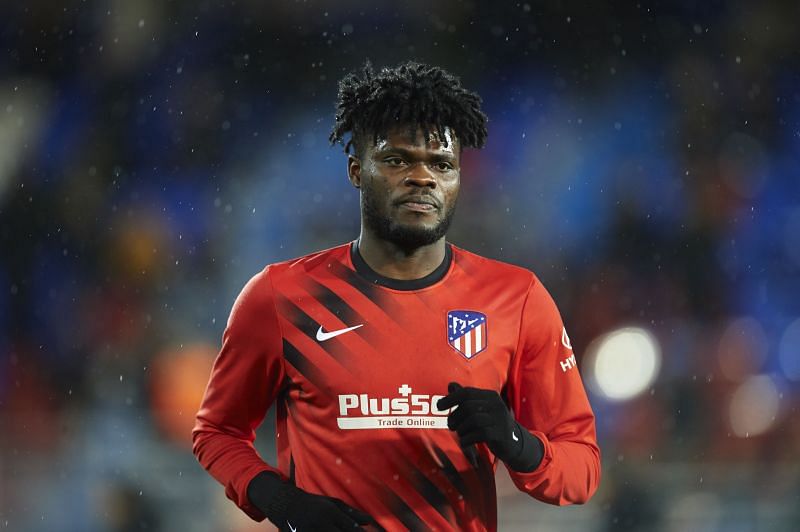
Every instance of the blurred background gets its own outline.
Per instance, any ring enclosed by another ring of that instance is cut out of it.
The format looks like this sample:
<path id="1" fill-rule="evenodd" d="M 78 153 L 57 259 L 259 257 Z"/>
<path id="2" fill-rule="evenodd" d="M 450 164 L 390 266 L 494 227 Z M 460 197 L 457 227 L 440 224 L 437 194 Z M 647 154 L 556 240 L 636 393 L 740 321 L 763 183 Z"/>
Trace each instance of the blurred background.
<path id="1" fill-rule="evenodd" d="M 598 494 L 584 507 L 552 508 L 519 495 L 500 470 L 500 530 L 796 530 L 800 519 L 800 48 L 798 2 L 681 2 L 581 6 L 567 2 L 358 2 L 211 0 L 67 1 L 28 0 L 0 6 L 0 439 L 0 529 L 18 531 L 267 531 L 240 512 L 190 454 L 190 430 L 232 302 L 246 280 L 265 265 L 345 242 L 358 236 L 358 196 L 347 182 L 342 148 L 328 146 L 338 79 L 370 58 L 377 67 L 414 59 L 444 66 L 481 94 L 490 120 L 488 146 L 464 155 L 461 202 L 449 240 L 473 251 L 530 268 L 543 280 L 562 310 L 598 420 L 605 476 Z M 270 459 L 274 456 L 271 418 L 259 430 L 258 448 Z"/>

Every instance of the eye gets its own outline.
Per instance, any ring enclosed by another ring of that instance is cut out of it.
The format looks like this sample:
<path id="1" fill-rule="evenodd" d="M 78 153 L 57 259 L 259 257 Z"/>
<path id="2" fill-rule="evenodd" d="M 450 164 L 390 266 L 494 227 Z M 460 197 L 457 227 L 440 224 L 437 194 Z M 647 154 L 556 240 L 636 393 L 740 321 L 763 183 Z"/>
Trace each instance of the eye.
<path id="1" fill-rule="evenodd" d="M 454 169 L 454 166 L 450 163 L 446 161 L 440 161 L 436 163 L 435 162 L 434 167 L 438 170 L 444 172 Z"/>
<path id="2" fill-rule="evenodd" d="M 394 156 L 384 158 L 383 162 L 390 166 L 394 166 L 397 167 L 402 166 L 406 163 L 405 162 L 402 158 Z"/>

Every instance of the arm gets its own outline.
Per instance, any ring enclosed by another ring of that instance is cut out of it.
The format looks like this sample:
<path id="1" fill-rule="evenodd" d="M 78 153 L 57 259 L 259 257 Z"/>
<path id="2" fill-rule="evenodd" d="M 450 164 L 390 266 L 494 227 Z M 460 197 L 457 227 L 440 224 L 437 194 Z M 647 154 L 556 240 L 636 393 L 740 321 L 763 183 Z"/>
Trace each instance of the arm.
<path id="1" fill-rule="evenodd" d="M 264 462 L 254 448 L 255 430 L 263 420 L 267 410 L 278 394 L 285 374 L 281 345 L 281 335 L 272 296 L 269 269 L 265 269 L 247 283 L 234 304 L 223 337 L 222 348 L 214 364 L 208 385 L 197 416 L 193 433 L 193 452 L 203 467 L 224 486 L 226 495 L 254 520 L 261 521 L 266 516 L 249 501 L 247 494 L 248 485 L 255 476 L 265 470 L 280 475 L 278 470 Z"/>
<path id="2" fill-rule="evenodd" d="M 596 439 L 594 415 L 589 404 L 561 318 L 555 303 L 540 282 L 534 276 L 523 310 L 518 348 L 513 360 L 508 380 L 507 398 L 519 424 L 541 441 L 544 451 L 543 457 L 537 468 L 530 472 L 522 472 L 509 468 L 509 474 L 519 489 L 544 502 L 560 505 L 586 502 L 597 489 L 600 477 L 600 454 Z"/>

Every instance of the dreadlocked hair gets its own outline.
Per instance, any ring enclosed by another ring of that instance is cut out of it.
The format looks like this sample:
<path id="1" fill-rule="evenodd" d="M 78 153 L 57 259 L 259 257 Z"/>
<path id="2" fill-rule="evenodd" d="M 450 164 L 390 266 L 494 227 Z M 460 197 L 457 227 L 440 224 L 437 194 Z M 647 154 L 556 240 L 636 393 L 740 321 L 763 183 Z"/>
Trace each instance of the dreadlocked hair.
<path id="1" fill-rule="evenodd" d="M 410 61 L 401 64 L 394 68 L 385 67 L 376 73 L 368 60 L 362 70 L 360 78 L 355 72 L 346 75 L 339 83 L 335 123 L 329 138 L 331 144 L 343 144 L 345 153 L 350 153 L 351 145 L 356 151 L 363 147 L 362 142 L 368 140 L 367 135 L 371 135 L 373 144 L 377 142 L 378 137 L 397 127 L 407 127 L 410 138 L 415 138 L 419 129 L 426 137 L 435 132 L 446 146 L 447 140 L 444 129 L 451 128 L 459 140 L 461 147 L 483 148 L 487 137 L 487 116 L 480 110 L 481 98 L 477 94 L 463 88 L 459 79 L 441 68 Z M 344 137 L 349 132 L 350 138 L 345 144 Z"/>

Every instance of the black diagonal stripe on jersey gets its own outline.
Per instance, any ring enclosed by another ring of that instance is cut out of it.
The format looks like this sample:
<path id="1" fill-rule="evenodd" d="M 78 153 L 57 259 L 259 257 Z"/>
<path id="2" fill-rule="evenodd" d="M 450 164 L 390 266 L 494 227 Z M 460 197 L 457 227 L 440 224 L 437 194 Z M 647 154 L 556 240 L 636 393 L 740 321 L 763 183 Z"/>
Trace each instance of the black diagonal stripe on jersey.
<path id="1" fill-rule="evenodd" d="M 281 314 L 304 334 L 315 341 L 316 333 L 320 325 L 294 303 L 280 293 L 275 293 L 275 302 Z"/>
<path id="2" fill-rule="evenodd" d="M 467 524 L 461 520 L 465 517 L 453 511 L 453 505 L 450 500 L 458 498 L 466 500 L 466 523 L 477 514 L 482 521 L 486 521 L 486 514 L 481 511 L 476 513 L 472 507 L 470 495 L 476 495 L 475 490 L 468 490 L 466 483 L 460 475 L 452 462 L 442 449 L 431 443 L 431 448 L 438 458 L 438 461 L 429 455 L 425 455 L 426 459 L 413 463 L 401 455 L 394 460 L 392 465 L 399 471 L 409 471 L 413 477 L 405 477 L 414 487 L 442 516 L 446 521 L 457 520 L 459 529 L 467 529 Z M 442 471 L 446 480 L 442 479 L 441 483 L 448 485 L 445 489 L 449 492 L 454 490 L 459 497 L 452 496 L 448 499 L 447 493 L 434 483 L 423 471 L 429 467 L 434 471 Z M 413 439 L 412 435 L 401 434 L 400 438 L 410 443 Z"/>
<path id="3" fill-rule="evenodd" d="M 388 319 L 396 322 L 404 316 L 403 308 L 396 303 L 389 293 L 385 291 L 378 286 L 371 283 L 340 262 L 333 262 L 331 265 L 331 270 L 333 274 L 347 283 L 355 289 L 360 292 L 385 314 Z"/>
<path id="4" fill-rule="evenodd" d="M 410 472 L 408 479 L 414 488 L 445 520 L 449 522 L 456 517 L 451 505 L 446 496 L 422 471 L 415 467 L 409 462 L 405 462 L 403 470 Z"/>
<path id="5" fill-rule="evenodd" d="M 285 360 L 291 364 L 299 373 L 317 388 L 322 390 L 326 381 L 326 376 L 312 363 L 293 345 L 288 340 L 283 339 L 283 352 Z"/>
<path id="6" fill-rule="evenodd" d="M 386 490 L 388 501 L 388 505 L 392 514 L 410 531 L 414 532 L 419 531 L 426 531 L 430 529 L 415 512 L 395 493 L 390 489 Z"/>
<path id="7" fill-rule="evenodd" d="M 328 287 L 309 277 L 307 280 L 308 285 L 306 288 L 311 296 L 330 312 L 335 315 L 347 326 L 353 326 L 359 324 L 367 324 L 367 320 L 343 299 Z M 379 328 L 366 326 L 356 329 L 353 333 L 362 337 L 366 342 L 372 346 L 380 346 L 384 338 L 382 332 Z M 341 342 L 334 342 L 333 348 Z"/>
<path id="8" fill-rule="evenodd" d="M 303 333 L 311 339 L 318 347 L 329 355 L 349 371 L 348 363 L 352 357 L 352 353 L 339 342 L 334 339 L 323 343 L 316 341 L 316 335 L 321 325 L 313 319 L 300 308 L 280 293 L 275 293 L 275 301 L 282 315 Z"/>
<path id="9" fill-rule="evenodd" d="M 307 277 L 304 281 L 308 284 L 306 287 L 310 295 L 348 326 L 366 321 L 362 316 L 339 296 L 326 286 L 320 283 L 311 277 Z"/>
<path id="10" fill-rule="evenodd" d="M 469 491 L 465 481 L 455 466 L 445 452 L 437 446 L 434 446 L 434 452 L 442 465 L 442 469 L 445 475 L 456 489 L 468 502 L 471 500 Z"/>
<path id="11" fill-rule="evenodd" d="M 335 261 L 330 264 L 332 273 L 337 277 L 343 280 L 355 288 L 370 300 L 375 301 L 379 299 L 381 291 L 379 287 L 367 281 L 361 277 L 354 271 L 341 262 Z"/>
<path id="12" fill-rule="evenodd" d="M 486 521 L 490 513 L 489 502 L 486 497 L 486 489 L 494 483 L 494 475 L 491 465 L 482 454 L 477 452 L 478 468 L 475 476 L 468 480 L 459 471 L 444 451 L 439 446 L 434 446 L 434 451 L 442 465 L 442 469 L 445 475 L 459 491 L 467 502 L 469 508 L 475 513 L 480 516 L 482 521 Z"/>

